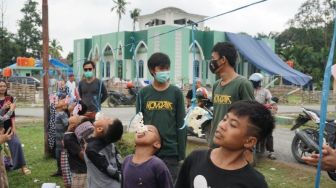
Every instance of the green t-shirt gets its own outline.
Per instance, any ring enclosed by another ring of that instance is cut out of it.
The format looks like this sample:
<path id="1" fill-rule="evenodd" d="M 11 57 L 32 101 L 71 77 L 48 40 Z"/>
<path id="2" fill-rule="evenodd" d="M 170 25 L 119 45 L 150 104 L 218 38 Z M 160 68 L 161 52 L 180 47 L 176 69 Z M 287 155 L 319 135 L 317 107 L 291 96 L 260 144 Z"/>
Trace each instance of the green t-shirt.
<path id="1" fill-rule="evenodd" d="M 214 148 L 215 146 L 213 143 L 213 137 L 219 123 L 227 112 L 231 104 L 237 101 L 242 100 L 254 100 L 254 93 L 252 85 L 249 80 L 248 80 L 244 77 L 239 75 L 234 79 L 230 82 L 224 86 L 220 86 L 221 79 L 217 80 L 213 85 L 212 98 L 214 108 L 212 124 L 209 143 L 210 147 Z"/>
<path id="2" fill-rule="evenodd" d="M 160 133 L 163 144 L 158 154 L 159 158 L 170 157 L 175 157 L 179 160 L 183 160 L 185 158 L 186 140 L 187 133 L 186 129 L 179 129 L 183 126 L 185 114 L 184 99 L 183 95 L 181 91 L 178 87 L 171 85 L 164 91 L 156 91 L 151 84 L 142 89 L 139 93 L 136 104 L 136 112 L 142 111 L 144 118 L 144 124 L 149 124 L 153 125 L 157 127 Z"/>

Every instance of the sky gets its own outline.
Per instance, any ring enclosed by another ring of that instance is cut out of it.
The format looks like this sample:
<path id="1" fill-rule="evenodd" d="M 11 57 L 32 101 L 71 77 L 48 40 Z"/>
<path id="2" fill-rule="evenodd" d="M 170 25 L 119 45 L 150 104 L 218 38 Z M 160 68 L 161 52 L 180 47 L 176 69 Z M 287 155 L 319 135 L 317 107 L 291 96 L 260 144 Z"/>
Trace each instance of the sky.
<path id="1" fill-rule="evenodd" d="M 89 38 L 95 35 L 117 31 L 118 17 L 115 12 L 111 12 L 111 9 L 114 5 L 113 0 L 48 0 L 49 12 L 49 40 L 57 39 L 63 48 L 62 54 L 65 58 L 68 53 L 73 51 L 73 41 L 76 39 Z M 300 6 L 305 0 L 268 0 L 266 1 L 238 11 L 215 18 L 205 22 L 205 26 L 209 26 L 211 30 L 234 32 L 244 32 L 253 35 L 259 33 L 280 32 L 289 27 L 288 21 L 293 18 Z M 132 22 L 129 12 L 135 8 L 141 9 L 141 15 L 150 14 L 160 9 L 167 7 L 174 7 L 182 9 L 189 13 L 211 16 L 217 15 L 260 0 L 127 0 L 126 14 L 122 18 L 120 27 L 120 31 L 132 30 Z M 26 0 L 0 0 L 4 5 L 4 27 L 13 33 L 16 33 L 18 29 L 18 20 L 22 19 L 23 15 L 20 11 Z M 36 0 L 39 4 L 39 11 L 42 12 L 42 0 Z"/>

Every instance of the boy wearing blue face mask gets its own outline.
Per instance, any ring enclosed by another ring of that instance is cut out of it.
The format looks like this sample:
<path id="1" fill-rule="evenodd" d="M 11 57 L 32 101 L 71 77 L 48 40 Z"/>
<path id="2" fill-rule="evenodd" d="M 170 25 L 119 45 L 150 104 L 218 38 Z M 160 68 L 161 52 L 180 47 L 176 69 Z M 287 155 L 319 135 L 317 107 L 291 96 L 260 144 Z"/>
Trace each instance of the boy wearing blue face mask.
<path id="1" fill-rule="evenodd" d="M 83 79 L 79 82 L 78 89 L 79 94 L 81 99 L 87 106 L 87 113 L 84 115 L 92 119 L 94 119 L 100 105 L 106 100 L 107 96 L 107 91 L 104 84 L 103 84 L 101 80 L 100 80 L 94 76 L 95 63 L 92 61 L 86 61 L 83 65 L 84 75 L 84 79 Z"/>
<path id="2" fill-rule="evenodd" d="M 185 110 L 183 94 L 179 88 L 169 83 L 170 69 L 170 59 L 166 54 L 160 53 L 155 53 L 148 59 L 148 67 L 149 71 L 154 78 L 153 83 L 141 89 L 137 98 L 136 107 L 136 111 L 143 113 L 144 124 L 148 124 L 155 125 L 161 134 L 163 146 L 157 154 L 157 156 L 165 162 L 171 174 L 174 182 L 178 174 L 179 166 L 179 162 L 185 158 L 186 140 L 186 129 L 178 129 L 184 125 Z"/>

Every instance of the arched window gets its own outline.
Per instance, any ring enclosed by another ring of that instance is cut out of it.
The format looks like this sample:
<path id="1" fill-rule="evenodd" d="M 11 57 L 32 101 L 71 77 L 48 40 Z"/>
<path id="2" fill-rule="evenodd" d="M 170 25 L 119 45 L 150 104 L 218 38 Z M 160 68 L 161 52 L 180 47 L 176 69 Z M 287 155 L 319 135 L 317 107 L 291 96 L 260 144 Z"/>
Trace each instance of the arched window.
<path id="1" fill-rule="evenodd" d="M 142 60 L 140 60 L 138 66 L 139 75 L 138 73 L 139 78 L 143 78 L 144 76 L 144 61 Z"/>
<path id="2" fill-rule="evenodd" d="M 110 78 L 110 63 L 108 60 L 106 63 L 106 77 Z"/>
<path id="3" fill-rule="evenodd" d="M 118 70 L 117 74 L 118 78 L 122 79 L 123 73 L 123 61 L 122 60 L 118 60 L 117 63 L 117 68 L 118 66 L 117 70 Z"/>
<path id="4" fill-rule="evenodd" d="M 195 71 L 195 75 L 196 77 L 200 77 L 200 64 L 198 60 L 195 60 L 194 63 Z"/>

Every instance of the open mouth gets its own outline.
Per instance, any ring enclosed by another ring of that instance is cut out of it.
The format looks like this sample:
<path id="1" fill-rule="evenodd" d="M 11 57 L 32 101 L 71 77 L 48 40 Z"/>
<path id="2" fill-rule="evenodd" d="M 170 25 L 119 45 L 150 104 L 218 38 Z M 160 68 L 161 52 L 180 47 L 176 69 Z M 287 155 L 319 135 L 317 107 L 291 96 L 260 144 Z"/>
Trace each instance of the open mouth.
<path id="1" fill-rule="evenodd" d="M 141 133 L 137 133 L 137 138 L 141 138 L 145 136 L 145 132 Z"/>

